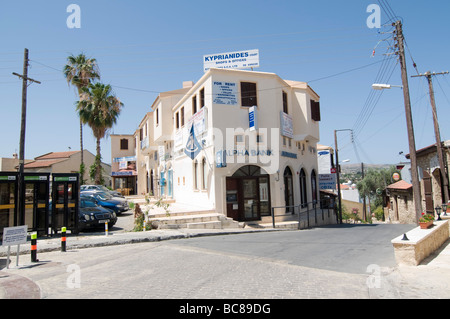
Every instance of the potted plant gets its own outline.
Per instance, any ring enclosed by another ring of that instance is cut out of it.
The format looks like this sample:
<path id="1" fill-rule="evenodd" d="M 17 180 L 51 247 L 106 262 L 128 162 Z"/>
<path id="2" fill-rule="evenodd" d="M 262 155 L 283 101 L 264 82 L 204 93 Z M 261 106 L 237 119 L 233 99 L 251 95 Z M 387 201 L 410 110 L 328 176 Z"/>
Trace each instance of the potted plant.
<path id="1" fill-rule="evenodd" d="M 419 224 L 421 229 L 426 229 L 432 226 L 433 225 L 434 217 L 434 216 L 430 214 L 422 213 L 422 216 L 419 220 Z"/>

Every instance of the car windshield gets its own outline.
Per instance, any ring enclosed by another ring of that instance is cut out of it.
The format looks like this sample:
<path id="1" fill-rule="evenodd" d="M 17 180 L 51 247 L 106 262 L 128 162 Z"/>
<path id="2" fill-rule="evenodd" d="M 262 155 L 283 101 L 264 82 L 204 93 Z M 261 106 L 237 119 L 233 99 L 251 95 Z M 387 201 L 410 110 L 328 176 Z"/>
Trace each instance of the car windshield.
<path id="1" fill-rule="evenodd" d="M 81 206 L 82 208 L 91 207 L 97 207 L 97 206 L 93 201 L 86 199 L 82 199 L 81 202 Z"/>
<path id="2" fill-rule="evenodd" d="M 96 198 L 98 198 L 102 200 L 106 200 L 113 199 L 111 198 L 113 197 L 108 194 L 101 192 L 95 194 Z"/>

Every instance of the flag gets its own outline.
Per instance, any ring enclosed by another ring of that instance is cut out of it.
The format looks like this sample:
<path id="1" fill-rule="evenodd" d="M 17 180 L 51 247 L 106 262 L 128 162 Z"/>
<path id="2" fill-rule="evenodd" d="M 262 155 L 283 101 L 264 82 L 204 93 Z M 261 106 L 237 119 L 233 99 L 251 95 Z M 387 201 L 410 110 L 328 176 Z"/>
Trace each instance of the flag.
<path id="1" fill-rule="evenodd" d="M 193 160 L 198 154 L 202 148 L 201 147 L 195 136 L 194 127 L 194 125 L 192 125 L 190 130 L 190 134 L 187 141 L 184 153 Z"/>

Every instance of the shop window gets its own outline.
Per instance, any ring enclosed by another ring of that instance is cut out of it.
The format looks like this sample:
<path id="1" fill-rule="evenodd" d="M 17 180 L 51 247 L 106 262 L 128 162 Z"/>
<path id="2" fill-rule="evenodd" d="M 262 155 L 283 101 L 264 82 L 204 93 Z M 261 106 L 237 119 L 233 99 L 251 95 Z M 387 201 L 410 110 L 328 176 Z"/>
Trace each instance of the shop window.
<path id="1" fill-rule="evenodd" d="M 253 106 L 257 106 L 257 98 L 256 83 L 248 82 L 241 82 L 241 106 L 246 106 L 250 107 Z"/>

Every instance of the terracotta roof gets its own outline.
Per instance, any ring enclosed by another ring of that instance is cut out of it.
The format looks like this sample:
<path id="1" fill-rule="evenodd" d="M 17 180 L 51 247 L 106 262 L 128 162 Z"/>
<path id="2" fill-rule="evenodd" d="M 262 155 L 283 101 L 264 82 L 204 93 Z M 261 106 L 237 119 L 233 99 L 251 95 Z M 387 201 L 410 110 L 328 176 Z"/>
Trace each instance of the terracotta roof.
<path id="1" fill-rule="evenodd" d="M 36 168 L 49 167 L 54 164 L 65 160 L 67 159 L 56 159 L 52 160 L 43 160 L 35 161 L 28 163 L 27 162 L 24 166 L 24 168 Z"/>
<path id="2" fill-rule="evenodd" d="M 67 151 L 65 152 L 53 152 L 46 154 L 40 156 L 35 158 L 35 160 L 41 160 L 60 159 L 64 159 L 68 158 L 72 155 L 81 151 Z"/>
<path id="3" fill-rule="evenodd" d="M 408 189 L 412 188 L 412 184 L 410 184 L 407 182 L 403 180 L 401 180 L 397 182 L 389 185 L 388 184 L 387 188 L 392 189 L 408 190 Z"/>

